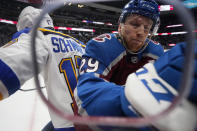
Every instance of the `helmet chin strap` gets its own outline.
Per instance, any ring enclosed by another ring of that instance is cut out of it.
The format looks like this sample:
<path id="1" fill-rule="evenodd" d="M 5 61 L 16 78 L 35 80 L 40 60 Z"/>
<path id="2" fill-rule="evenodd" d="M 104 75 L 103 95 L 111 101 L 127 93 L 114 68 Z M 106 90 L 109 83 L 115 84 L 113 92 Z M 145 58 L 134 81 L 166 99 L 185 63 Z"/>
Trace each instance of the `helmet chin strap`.
<path id="1" fill-rule="evenodd" d="M 153 36 L 152 32 L 150 36 L 148 36 L 149 39 L 145 41 L 144 45 L 136 52 L 131 51 L 127 46 L 126 42 L 122 34 L 122 30 L 120 28 L 118 35 L 117 33 L 118 36 L 117 37 L 124 46 L 127 52 L 129 52 L 131 54 L 138 54 L 144 51 L 144 50 L 147 46 L 151 39 L 152 35 Z M 120 26 L 122 26 L 121 24 Z"/>

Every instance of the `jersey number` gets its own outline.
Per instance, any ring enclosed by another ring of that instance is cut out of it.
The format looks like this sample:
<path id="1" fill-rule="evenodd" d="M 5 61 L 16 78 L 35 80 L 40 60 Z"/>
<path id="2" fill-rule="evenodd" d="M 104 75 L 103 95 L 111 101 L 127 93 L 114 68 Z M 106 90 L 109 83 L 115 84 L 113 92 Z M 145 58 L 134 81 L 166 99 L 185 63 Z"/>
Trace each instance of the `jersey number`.
<path id="1" fill-rule="evenodd" d="M 81 57 L 79 56 L 75 56 L 75 60 L 73 61 L 71 57 L 69 58 L 63 58 L 60 63 L 59 66 L 60 72 L 63 73 L 65 79 L 70 95 L 72 99 L 73 101 L 74 99 L 74 95 L 73 93 L 75 88 L 77 84 L 77 77 L 76 70 L 78 73 L 79 65 L 80 67 Z M 74 109 L 74 107 L 73 102 L 71 103 L 72 109 Z"/>
<path id="2" fill-rule="evenodd" d="M 141 79 L 142 82 L 149 91 L 160 104 L 161 99 L 162 100 L 166 101 L 170 101 L 169 102 L 173 100 L 174 96 L 174 95 L 167 86 L 164 85 L 159 79 L 155 78 L 150 78 L 148 79 Z M 143 70 L 136 72 L 136 74 L 139 78 L 140 75 L 149 73 L 149 71 L 145 68 L 143 68 Z"/>
<path id="3" fill-rule="evenodd" d="M 81 65 L 81 66 L 79 70 L 80 71 L 80 75 L 84 74 L 86 72 L 96 72 L 97 71 L 99 66 L 99 62 L 98 61 L 93 59 L 94 58 L 84 58 L 83 60 L 82 58 Z"/>

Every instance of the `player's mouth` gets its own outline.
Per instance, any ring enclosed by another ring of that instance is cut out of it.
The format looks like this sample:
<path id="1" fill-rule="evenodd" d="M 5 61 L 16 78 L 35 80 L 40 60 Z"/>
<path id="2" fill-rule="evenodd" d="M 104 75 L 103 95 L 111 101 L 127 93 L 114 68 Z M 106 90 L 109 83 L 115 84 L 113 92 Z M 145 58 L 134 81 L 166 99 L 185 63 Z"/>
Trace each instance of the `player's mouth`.
<path id="1" fill-rule="evenodd" d="M 142 43 L 142 41 L 141 40 L 133 39 L 131 40 L 135 43 Z"/>

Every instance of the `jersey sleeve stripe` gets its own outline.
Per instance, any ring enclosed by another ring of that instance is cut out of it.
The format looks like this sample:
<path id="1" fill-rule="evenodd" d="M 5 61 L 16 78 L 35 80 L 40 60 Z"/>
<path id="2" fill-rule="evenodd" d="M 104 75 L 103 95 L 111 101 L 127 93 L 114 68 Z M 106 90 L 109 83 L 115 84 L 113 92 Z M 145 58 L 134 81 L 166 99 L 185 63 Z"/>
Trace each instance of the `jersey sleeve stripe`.
<path id="1" fill-rule="evenodd" d="M 0 61 L 0 70 L 1 68 L 0 73 L 0 82 L 1 80 L 4 86 L 5 84 L 5 86 L 8 91 L 9 95 L 13 94 L 15 92 L 20 88 L 20 84 L 19 80 L 16 75 L 8 65 L 6 64 L 1 60 Z"/>

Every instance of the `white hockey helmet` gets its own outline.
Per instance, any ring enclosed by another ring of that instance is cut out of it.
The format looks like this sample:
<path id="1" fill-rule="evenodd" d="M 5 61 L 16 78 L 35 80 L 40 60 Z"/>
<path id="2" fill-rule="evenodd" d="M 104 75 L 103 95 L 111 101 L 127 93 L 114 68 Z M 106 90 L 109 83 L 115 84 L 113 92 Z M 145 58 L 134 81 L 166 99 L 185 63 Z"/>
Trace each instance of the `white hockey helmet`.
<path id="1" fill-rule="evenodd" d="M 34 22 L 39 16 L 42 11 L 41 9 L 38 9 L 31 6 L 26 6 L 28 7 L 25 7 L 22 11 L 19 16 L 17 26 L 16 24 L 17 30 L 17 31 L 24 30 L 22 29 L 29 27 L 27 28 L 32 28 L 35 22 Z M 54 28 L 53 21 L 49 15 L 50 14 L 46 14 L 42 20 L 40 24 L 40 27 L 43 28 L 47 27 Z"/>

